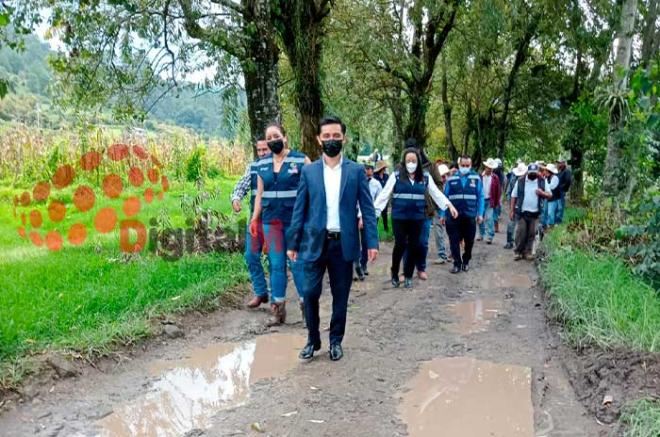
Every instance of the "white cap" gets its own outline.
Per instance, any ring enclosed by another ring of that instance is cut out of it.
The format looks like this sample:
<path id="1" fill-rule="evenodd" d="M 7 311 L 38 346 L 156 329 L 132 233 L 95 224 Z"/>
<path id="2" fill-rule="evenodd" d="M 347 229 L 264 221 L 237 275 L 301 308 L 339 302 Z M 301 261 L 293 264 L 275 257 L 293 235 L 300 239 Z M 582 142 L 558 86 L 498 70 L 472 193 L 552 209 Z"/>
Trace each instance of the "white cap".
<path id="1" fill-rule="evenodd" d="M 442 176 L 450 172 L 450 171 L 447 165 L 443 164 L 439 164 L 438 167 L 438 171 L 440 175 L 441 176 Z"/>

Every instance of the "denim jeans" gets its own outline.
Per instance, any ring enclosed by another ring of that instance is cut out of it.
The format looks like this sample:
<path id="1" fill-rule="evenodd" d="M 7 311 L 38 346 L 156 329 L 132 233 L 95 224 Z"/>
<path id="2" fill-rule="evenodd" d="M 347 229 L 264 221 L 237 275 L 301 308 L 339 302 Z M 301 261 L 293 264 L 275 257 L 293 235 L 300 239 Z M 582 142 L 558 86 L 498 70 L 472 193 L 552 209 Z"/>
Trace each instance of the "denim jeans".
<path id="1" fill-rule="evenodd" d="M 440 217 L 441 216 L 437 215 L 434 220 L 435 234 L 435 239 L 438 252 L 438 258 L 442 259 L 447 260 L 446 246 L 445 241 L 446 241 L 445 236 L 445 228 L 440 222 Z"/>
<path id="2" fill-rule="evenodd" d="M 552 226 L 557 223 L 557 213 L 561 200 L 556 200 L 552 201 L 547 201 L 547 209 L 546 226 Z"/>
<path id="3" fill-rule="evenodd" d="M 419 252 L 416 261 L 417 272 L 422 272 L 426 271 L 426 267 L 429 244 L 430 232 L 431 226 L 434 218 L 425 218 L 420 235 L 420 240 L 418 248 Z"/>
<path id="4" fill-rule="evenodd" d="M 253 287 L 253 291 L 256 296 L 266 296 L 268 292 L 263 266 L 261 260 L 263 245 L 263 235 L 259 235 L 256 237 L 252 237 L 248 229 L 246 233 L 245 256 L 244 256 Z"/>
<path id="5" fill-rule="evenodd" d="M 493 239 L 495 234 L 494 229 L 494 208 L 490 207 L 491 206 L 486 206 L 484 218 L 481 224 L 479 224 L 479 233 L 482 238 L 486 234 L 489 239 Z"/>
<path id="6" fill-rule="evenodd" d="M 264 238 L 264 244 L 266 248 L 269 262 L 269 268 L 271 291 L 271 297 L 274 302 L 281 302 L 286 300 L 287 277 L 286 270 L 287 266 L 286 243 L 286 233 L 288 226 L 277 223 L 263 224 Z M 291 262 L 290 265 L 294 282 L 300 296 L 302 281 L 302 272 L 298 262 Z"/>
<path id="7" fill-rule="evenodd" d="M 493 218 L 494 223 L 500 222 L 499 221 L 502 209 L 501 203 L 500 205 L 495 208 L 494 209 L 494 220 Z"/>
<path id="8" fill-rule="evenodd" d="M 557 211 L 555 223 L 559 224 L 563 222 L 563 219 L 566 201 L 566 193 L 562 192 L 561 195 L 558 206 L 557 207 Z"/>
<path id="9" fill-rule="evenodd" d="M 516 226 L 518 222 L 518 218 L 517 215 L 514 215 L 514 219 L 509 221 L 507 225 L 507 244 L 514 244 L 514 234 Z"/>

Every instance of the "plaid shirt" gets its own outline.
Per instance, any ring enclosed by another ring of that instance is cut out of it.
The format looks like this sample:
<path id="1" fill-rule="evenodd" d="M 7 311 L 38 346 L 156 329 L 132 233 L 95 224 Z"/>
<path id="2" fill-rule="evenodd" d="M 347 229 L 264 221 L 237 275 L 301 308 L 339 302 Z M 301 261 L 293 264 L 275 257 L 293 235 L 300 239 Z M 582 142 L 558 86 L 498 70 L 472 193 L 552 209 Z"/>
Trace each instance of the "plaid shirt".
<path id="1" fill-rule="evenodd" d="M 231 194 L 231 200 L 232 202 L 236 200 L 241 201 L 247 194 L 250 190 L 251 186 L 250 165 L 248 165 L 243 176 L 239 179 L 234 188 Z"/>

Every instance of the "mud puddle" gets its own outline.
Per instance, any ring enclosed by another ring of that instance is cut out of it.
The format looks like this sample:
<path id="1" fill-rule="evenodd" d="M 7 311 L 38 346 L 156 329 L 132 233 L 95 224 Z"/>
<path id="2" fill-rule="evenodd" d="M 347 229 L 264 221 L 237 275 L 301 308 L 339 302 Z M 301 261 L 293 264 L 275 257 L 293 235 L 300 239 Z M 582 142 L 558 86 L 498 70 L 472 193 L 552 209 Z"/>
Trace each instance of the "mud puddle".
<path id="1" fill-rule="evenodd" d="M 453 332 L 464 335 L 486 331 L 491 321 L 506 312 L 507 309 L 503 301 L 491 299 L 476 299 L 469 301 L 463 301 L 451 304 L 445 305 L 444 308 L 448 309 L 457 319 L 456 323 L 452 323 L 449 328 Z"/>
<path id="2" fill-rule="evenodd" d="M 144 395 L 128 404 L 116 407 L 113 413 L 97 422 L 101 436 L 180 436 L 193 429 L 203 429 L 209 427 L 211 418 L 221 410 L 245 404 L 249 400 L 250 385 L 263 379 L 283 376 L 298 363 L 297 357 L 298 351 L 305 342 L 304 336 L 291 334 L 271 334 L 258 337 L 254 340 L 242 343 L 223 343 L 192 351 L 187 358 L 176 361 L 163 361 L 154 363 L 148 370 L 158 379 Z"/>
<path id="3" fill-rule="evenodd" d="M 409 381 L 407 388 L 411 390 L 404 394 L 399 409 L 400 416 L 407 426 L 410 437 L 419 437 L 443 435 L 461 437 L 530 437 L 534 435 L 534 423 L 531 396 L 531 368 L 480 361 L 466 356 L 433 360 L 422 364 L 418 373 Z"/>

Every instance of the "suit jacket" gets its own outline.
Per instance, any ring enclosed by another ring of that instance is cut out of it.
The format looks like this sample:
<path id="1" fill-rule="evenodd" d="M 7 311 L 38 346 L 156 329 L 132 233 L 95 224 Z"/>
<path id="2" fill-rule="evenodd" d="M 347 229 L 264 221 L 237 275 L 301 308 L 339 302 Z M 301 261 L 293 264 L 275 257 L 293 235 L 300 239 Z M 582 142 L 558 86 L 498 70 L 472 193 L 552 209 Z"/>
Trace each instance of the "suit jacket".
<path id="1" fill-rule="evenodd" d="M 327 212 L 325 190 L 323 157 L 303 167 L 299 184 L 291 222 L 287 235 L 287 248 L 298 251 L 299 260 L 313 262 L 319 258 L 324 247 L 326 236 Z M 342 253 L 345 261 L 355 261 L 360 252 L 360 244 L 358 227 L 357 204 L 361 210 L 367 246 L 371 249 L 378 249 L 377 221 L 364 167 L 344 157 L 342 161 L 339 211 Z"/>

